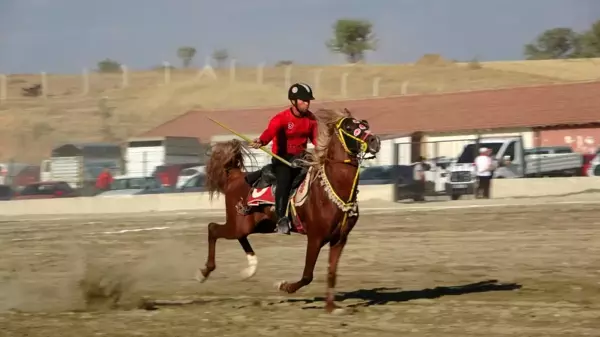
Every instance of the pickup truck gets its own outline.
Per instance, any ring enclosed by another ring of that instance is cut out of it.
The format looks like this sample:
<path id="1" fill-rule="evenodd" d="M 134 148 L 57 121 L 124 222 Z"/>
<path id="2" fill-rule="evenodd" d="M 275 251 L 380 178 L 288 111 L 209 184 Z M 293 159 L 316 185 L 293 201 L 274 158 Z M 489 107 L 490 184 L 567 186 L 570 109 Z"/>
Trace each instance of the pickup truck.
<path id="1" fill-rule="evenodd" d="M 584 160 L 582 154 L 576 153 L 567 147 L 524 149 L 522 137 L 510 137 L 508 138 L 495 138 L 483 139 L 466 145 L 457 160 L 448 167 L 448 178 L 446 184 L 446 194 L 450 195 L 452 200 L 457 200 L 463 195 L 473 195 L 477 180 L 475 173 L 474 161 L 478 153 L 479 148 L 484 147 L 491 149 L 493 159 L 497 167 L 493 174 L 494 178 L 550 177 L 561 176 L 578 176 Z"/>

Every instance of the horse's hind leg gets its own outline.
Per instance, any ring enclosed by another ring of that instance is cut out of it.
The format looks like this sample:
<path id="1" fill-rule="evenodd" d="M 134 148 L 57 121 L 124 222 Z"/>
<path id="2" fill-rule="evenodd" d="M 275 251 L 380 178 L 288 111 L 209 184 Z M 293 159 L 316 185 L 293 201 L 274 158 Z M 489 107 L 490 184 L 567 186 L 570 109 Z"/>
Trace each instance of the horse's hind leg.
<path id="1" fill-rule="evenodd" d="M 242 270 L 241 273 L 243 279 L 246 280 L 250 278 L 255 275 L 258 263 L 258 260 L 255 253 L 252 248 L 246 236 L 245 236 L 238 239 L 238 240 L 245 252 L 247 257 L 248 263 L 248 267 Z"/>
<path id="2" fill-rule="evenodd" d="M 206 263 L 205 268 L 198 270 L 196 275 L 196 279 L 203 283 L 216 268 L 215 256 L 216 252 L 216 243 L 217 239 L 222 238 L 229 238 L 234 235 L 235 229 L 231 227 L 228 223 L 222 225 L 212 222 L 208 224 L 208 254 Z"/>

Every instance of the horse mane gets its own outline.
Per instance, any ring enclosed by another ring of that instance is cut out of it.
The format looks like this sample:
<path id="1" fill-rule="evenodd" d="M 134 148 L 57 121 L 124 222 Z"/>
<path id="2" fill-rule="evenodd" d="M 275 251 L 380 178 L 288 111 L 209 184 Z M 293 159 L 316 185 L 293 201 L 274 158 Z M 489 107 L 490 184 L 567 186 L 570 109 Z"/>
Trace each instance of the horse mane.
<path id="1" fill-rule="evenodd" d="M 229 171 L 233 169 L 245 170 L 244 157 L 250 155 L 249 151 L 242 142 L 236 139 L 223 142 L 218 142 L 211 147 L 208 160 L 205 167 L 206 180 L 205 185 L 209 193 L 209 197 L 211 201 L 215 193 L 225 193 L 225 192 Z"/>
<path id="2" fill-rule="evenodd" d="M 327 109 L 323 108 L 314 113 L 313 114 L 317 122 L 318 128 L 317 145 L 315 148 L 315 153 L 306 160 L 308 165 L 317 166 L 324 164 L 330 143 L 335 134 L 335 125 L 341 118 L 348 117 L 352 117 L 351 112 L 347 109 Z"/>

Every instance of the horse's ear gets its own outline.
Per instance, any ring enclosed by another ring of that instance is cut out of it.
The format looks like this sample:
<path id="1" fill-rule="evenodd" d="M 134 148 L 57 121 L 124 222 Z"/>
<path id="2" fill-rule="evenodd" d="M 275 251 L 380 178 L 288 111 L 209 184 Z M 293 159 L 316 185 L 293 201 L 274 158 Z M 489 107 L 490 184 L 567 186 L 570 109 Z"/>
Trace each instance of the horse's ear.
<path id="1" fill-rule="evenodd" d="M 344 108 L 344 112 L 347 116 L 351 116 L 351 112 L 346 108 Z"/>

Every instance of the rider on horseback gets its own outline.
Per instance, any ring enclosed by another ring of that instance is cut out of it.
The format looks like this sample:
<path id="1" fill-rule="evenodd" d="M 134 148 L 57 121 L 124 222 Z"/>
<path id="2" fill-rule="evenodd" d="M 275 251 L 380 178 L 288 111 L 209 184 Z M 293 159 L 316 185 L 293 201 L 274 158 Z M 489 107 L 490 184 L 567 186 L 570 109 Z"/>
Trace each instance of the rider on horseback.
<path id="1" fill-rule="evenodd" d="M 317 134 L 317 123 L 313 114 L 309 111 L 310 101 L 314 99 L 311 87 L 303 83 L 295 83 L 288 89 L 288 98 L 291 103 L 290 107 L 280 112 L 271 119 L 266 130 L 249 145 L 254 148 L 259 148 L 273 141 L 272 152 L 290 162 L 295 158 L 301 156 L 306 149 L 309 139 L 316 146 Z M 275 193 L 276 213 L 279 219 L 277 225 L 278 233 L 290 235 L 290 224 L 286 214 L 291 185 L 299 170 L 288 166 L 275 158 L 272 159 L 274 172 L 276 177 L 276 186 Z"/>

